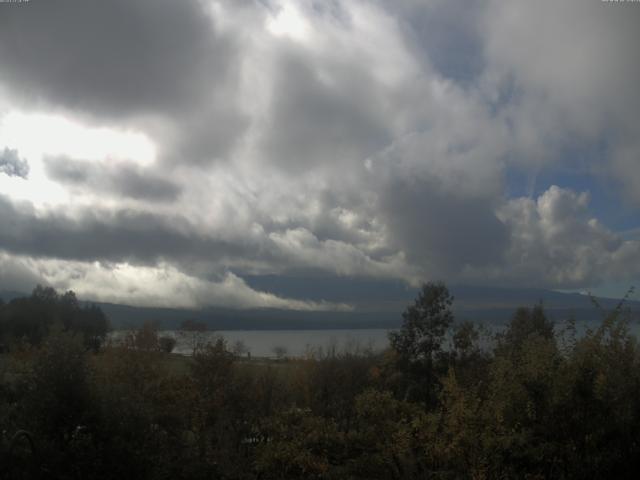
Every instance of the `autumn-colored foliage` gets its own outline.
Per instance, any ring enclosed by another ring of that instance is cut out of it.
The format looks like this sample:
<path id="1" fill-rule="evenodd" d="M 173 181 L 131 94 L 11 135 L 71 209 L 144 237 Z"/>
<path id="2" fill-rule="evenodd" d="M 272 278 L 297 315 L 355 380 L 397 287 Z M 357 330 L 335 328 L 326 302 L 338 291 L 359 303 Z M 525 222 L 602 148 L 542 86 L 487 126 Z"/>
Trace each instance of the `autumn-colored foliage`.
<path id="1" fill-rule="evenodd" d="M 487 339 L 473 323 L 455 323 L 447 288 L 441 284 L 426 284 L 416 302 L 406 310 L 404 328 L 391 336 L 391 348 L 384 352 L 327 350 L 303 358 L 278 361 L 248 360 L 230 351 L 223 337 L 208 345 L 195 344 L 193 357 L 171 354 L 162 346 L 152 323 L 144 326 L 121 345 L 106 345 L 96 352 L 83 332 L 51 324 L 46 331 L 30 330 L 32 343 L 13 343 L 11 351 L 0 356 L 0 478 L 41 478 L 238 479 L 369 479 L 636 478 L 640 468 L 640 348 L 629 330 L 622 306 L 604 314 L 601 326 L 578 336 L 570 321 L 564 329 L 548 320 L 541 305 L 517 310 L 507 328 Z"/>

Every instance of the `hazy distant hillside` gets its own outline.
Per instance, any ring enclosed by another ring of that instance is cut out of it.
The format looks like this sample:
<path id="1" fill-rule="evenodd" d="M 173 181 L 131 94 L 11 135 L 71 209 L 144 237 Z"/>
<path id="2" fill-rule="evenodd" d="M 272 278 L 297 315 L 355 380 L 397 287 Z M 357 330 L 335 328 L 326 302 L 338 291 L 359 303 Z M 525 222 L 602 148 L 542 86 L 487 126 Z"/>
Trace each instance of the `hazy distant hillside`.
<path id="1" fill-rule="evenodd" d="M 139 307 L 106 303 L 97 303 L 109 318 L 115 329 L 134 327 L 150 320 L 157 321 L 163 329 L 177 328 L 183 320 L 192 319 L 207 323 L 213 330 L 332 329 L 347 328 L 397 328 L 401 323 L 401 312 L 415 297 L 418 291 L 399 287 L 385 291 L 385 296 L 374 296 L 375 301 L 365 302 L 364 290 L 354 304 L 357 308 L 351 312 L 307 312 L 271 309 L 238 310 L 218 308 L 197 310 Z M 590 321 L 599 319 L 602 315 L 592 304 L 588 296 L 572 293 L 571 294 L 539 289 L 514 289 L 487 287 L 454 286 L 450 289 L 455 298 L 454 307 L 457 318 L 493 324 L 501 324 L 507 321 L 518 306 L 529 306 L 542 301 L 549 316 L 556 321 L 562 321 L 572 316 L 579 321 Z M 631 310 L 635 319 L 640 319 L 640 301 L 630 301 L 626 304 Z M 618 304 L 619 299 L 597 299 L 603 308 L 612 309 Z M 0 297 L 7 301 L 23 294 L 16 292 L 0 292 Z M 345 301 L 346 297 L 338 300 Z"/>
<path id="2" fill-rule="evenodd" d="M 7 302 L 15 298 L 19 298 L 28 295 L 28 294 L 22 292 L 12 291 L 0 291 L 0 297 L 3 301 Z"/>
<path id="3" fill-rule="evenodd" d="M 601 319 L 602 313 L 593 304 L 588 295 L 573 293 L 564 293 L 550 290 L 538 289 L 515 289 L 488 287 L 452 287 L 451 291 L 455 297 L 454 307 L 459 317 L 481 321 L 491 321 L 502 323 L 508 320 L 514 309 L 520 306 L 530 306 L 542 301 L 546 311 L 551 318 L 556 321 L 562 321 L 572 316 L 579 321 L 589 321 Z M 597 301 L 604 310 L 611 310 L 618 305 L 621 299 L 597 298 Z M 631 300 L 624 304 L 632 311 L 632 317 L 636 320 L 640 319 L 640 302 Z"/>

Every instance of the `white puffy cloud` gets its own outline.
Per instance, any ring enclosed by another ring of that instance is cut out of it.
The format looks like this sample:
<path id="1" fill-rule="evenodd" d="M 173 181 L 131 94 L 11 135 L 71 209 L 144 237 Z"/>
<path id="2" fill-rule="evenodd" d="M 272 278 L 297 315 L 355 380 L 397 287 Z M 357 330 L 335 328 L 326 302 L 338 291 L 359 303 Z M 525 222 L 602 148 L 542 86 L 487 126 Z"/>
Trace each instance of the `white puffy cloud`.
<path id="1" fill-rule="evenodd" d="M 503 276 L 519 283 L 561 287 L 566 288 L 596 285 L 606 280 L 630 280 L 640 275 L 640 241 L 631 239 L 626 240 L 605 227 L 596 219 L 589 216 L 588 211 L 589 196 L 586 192 L 578 193 L 552 185 L 548 190 L 535 199 L 524 197 L 510 200 L 500 208 L 498 214 L 511 233 L 510 246 L 506 253 Z"/>

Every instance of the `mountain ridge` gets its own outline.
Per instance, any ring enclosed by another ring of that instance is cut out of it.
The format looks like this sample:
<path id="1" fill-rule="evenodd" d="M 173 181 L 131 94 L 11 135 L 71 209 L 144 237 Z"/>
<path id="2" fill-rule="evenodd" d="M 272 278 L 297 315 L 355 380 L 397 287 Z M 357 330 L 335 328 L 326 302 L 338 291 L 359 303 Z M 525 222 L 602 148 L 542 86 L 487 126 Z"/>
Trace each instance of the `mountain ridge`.
<path id="1" fill-rule="evenodd" d="M 368 304 L 359 301 L 354 311 L 301 311 L 264 308 L 254 309 L 238 309 L 215 307 L 192 309 L 135 306 L 103 302 L 82 301 L 86 304 L 94 304 L 100 307 L 109 318 L 114 329 L 136 328 L 146 321 L 155 321 L 162 329 L 177 329 L 184 320 L 195 320 L 205 323 L 213 330 L 296 330 L 321 329 L 399 328 L 402 321 L 401 315 L 407 305 L 411 303 L 418 293 L 417 289 L 408 291 L 400 298 L 385 300 L 383 309 L 373 301 Z M 541 301 L 550 318 L 558 323 L 571 317 L 579 321 L 592 321 L 602 318 L 602 312 L 597 309 L 587 295 L 539 289 L 492 287 L 452 286 L 450 290 L 454 298 L 453 312 L 458 320 L 470 320 L 488 324 L 505 324 L 518 306 L 529 307 Z M 640 321 L 640 301 L 628 300 L 625 305 L 630 311 L 632 321 Z M 606 312 L 614 308 L 621 299 L 597 298 L 598 302 Z M 0 291 L 0 297 L 6 302 L 18 297 L 29 295 L 14 291 Z"/>

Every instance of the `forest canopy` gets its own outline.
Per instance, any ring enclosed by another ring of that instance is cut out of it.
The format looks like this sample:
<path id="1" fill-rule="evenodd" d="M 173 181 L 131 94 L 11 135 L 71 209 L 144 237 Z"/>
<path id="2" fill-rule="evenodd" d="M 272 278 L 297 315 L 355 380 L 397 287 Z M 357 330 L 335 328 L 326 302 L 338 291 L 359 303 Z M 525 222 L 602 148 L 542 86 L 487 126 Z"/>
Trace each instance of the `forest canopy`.
<path id="1" fill-rule="evenodd" d="M 456 321 L 451 309 L 454 300 L 444 284 L 428 283 L 404 312 L 402 329 L 390 334 L 390 346 L 384 351 L 329 349 L 303 358 L 249 359 L 229 348 L 222 336 L 212 343 L 195 343 L 192 357 L 167 353 L 151 323 L 132 333 L 132 341 L 95 347 L 91 339 L 103 338 L 97 309 L 80 306 L 75 296 L 37 287 L 31 297 L 2 306 L 4 335 L 24 339 L 0 357 L 0 429 L 4 432 L 0 449 L 0 474 L 3 478 L 280 479 L 351 479 L 636 478 L 640 465 L 640 352 L 635 338 L 630 333 L 622 301 L 614 311 L 604 312 L 600 325 L 578 336 L 575 320 L 553 325 L 541 304 L 518 309 L 503 332 L 483 332 L 482 325 Z M 31 314 L 40 320 L 16 327 Z M 95 327 L 81 326 L 81 321 L 95 322 Z"/>
<path id="2" fill-rule="evenodd" d="M 98 350 L 104 341 L 109 330 L 109 323 L 107 318 L 100 308 L 91 304 L 82 305 L 72 290 L 59 295 L 54 288 L 38 285 L 28 297 L 15 298 L 6 304 L 0 303 L 0 343 L 8 347 L 23 342 L 33 346 L 39 346 L 55 327 L 63 331 L 80 335 L 85 346 L 94 350 Z"/>

